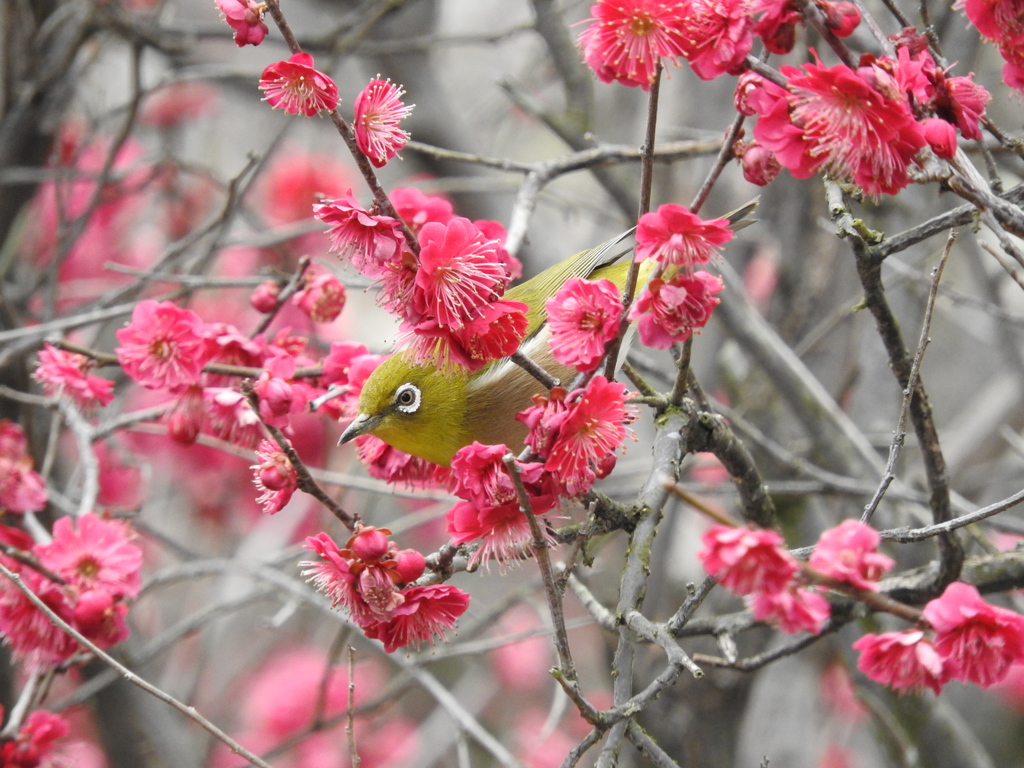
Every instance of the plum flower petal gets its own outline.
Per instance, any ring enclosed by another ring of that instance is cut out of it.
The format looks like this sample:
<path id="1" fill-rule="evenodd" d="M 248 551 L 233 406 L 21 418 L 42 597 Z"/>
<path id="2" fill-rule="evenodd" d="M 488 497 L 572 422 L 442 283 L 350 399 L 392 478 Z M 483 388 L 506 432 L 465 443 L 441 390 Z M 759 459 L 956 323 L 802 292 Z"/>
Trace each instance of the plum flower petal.
<path id="1" fill-rule="evenodd" d="M 391 653 L 399 648 L 411 645 L 432 644 L 436 638 L 445 639 L 447 631 L 453 627 L 456 621 L 466 610 L 469 604 L 469 595 L 452 585 L 433 585 L 407 588 L 403 593 L 405 599 L 402 605 L 396 608 L 389 619 L 364 628 L 367 637 L 382 641 L 386 652 Z"/>
<path id="2" fill-rule="evenodd" d="M 57 348 L 46 342 L 39 353 L 39 363 L 33 377 L 41 383 L 46 394 L 51 397 L 60 396 L 66 397 L 75 403 L 78 407 L 87 412 L 109 404 L 114 398 L 114 382 L 88 373 L 95 366 L 87 357 Z"/>
<path id="3" fill-rule="evenodd" d="M 585 62 L 602 82 L 608 83 L 616 81 L 631 87 L 640 87 L 647 91 L 654 79 L 659 60 L 683 56 L 686 46 L 686 17 L 689 11 L 689 3 L 684 0 L 602 0 L 591 7 L 590 23 L 580 36 L 578 41 Z"/>
<path id="4" fill-rule="evenodd" d="M 893 559 L 876 552 L 880 539 L 877 531 L 856 520 L 845 520 L 840 525 L 823 532 L 808 563 L 812 568 L 861 590 L 878 591 L 878 579 L 894 565 Z"/>
<path id="5" fill-rule="evenodd" d="M 926 687 L 931 689 L 936 695 L 940 693 L 945 676 L 943 659 L 921 630 L 905 630 L 900 632 L 892 632 L 881 634 L 866 634 L 853 644 L 853 648 L 861 652 L 857 667 L 870 679 L 889 686 L 900 693 L 919 692 Z"/>
<path id="6" fill-rule="evenodd" d="M 394 84 L 387 80 L 373 79 L 357 96 L 354 103 L 356 140 L 360 150 L 375 167 L 381 167 L 398 154 L 409 139 L 409 133 L 400 127 L 401 121 L 410 115 L 414 105 L 405 105 L 400 99 L 405 93 L 402 87 Z"/>
<path id="7" fill-rule="evenodd" d="M 274 63 L 265 68 L 258 86 L 265 94 L 265 99 L 274 109 L 280 109 L 290 114 L 302 114 L 310 118 L 322 111 L 332 112 L 338 105 L 338 88 L 327 75 L 313 68 L 314 59 L 309 53 L 300 52 L 292 55 L 289 59 Z"/>
<path id="8" fill-rule="evenodd" d="M 782 536 L 773 530 L 738 527 L 734 528 L 720 525 L 714 527 L 702 537 L 703 547 L 698 554 L 707 572 L 736 594 L 743 595 L 754 593 L 777 593 L 786 589 L 798 569 L 797 563 L 785 548 Z"/>
<path id="9" fill-rule="evenodd" d="M 172 303 L 144 300 L 135 306 L 130 323 L 115 333 L 120 344 L 115 351 L 126 374 L 142 386 L 152 389 L 170 389 L 189 385 L 196 382 L 203 367 L 210 358 L 210 352 L 205 335 L 205 326 L 195 312 L 178 307 Z"/>
<path id="10" fill-rule="evenodd" d="M 384 276 L 390 263 L 401 254 L 404 242 L 398 221 L 390 217 L 374 213 L 357 204 L 350 190 L 344 198 L 323 200 L 314 206 L 314 217 L 330 226 L 327 233 L 331 241 L 331 249 L 344 259 L 350 259 L 354 267 L 362 274 L 372 279 L 378 279 Z"/>
<path id="11" fill-rule="evenodd" d="M 751 594 L 747 598 L 753 617 L 759 621 L 766 621 L 777 625 L 782 631 L 790 634 L 802 631 L 815 635 L 820 633 L 831 612 L 828 601 L 816 591 L 808 589 L 799 589 L 791 587 L 777 592 L 763 592 Z"/>
<path id="12" fill-rule="evenodd" d="M 907 98 L 892 75 L 876 64 L 854 70 L 842 64 L 830 68 L 816 62 L 804 65 L 803 71 L 787 66 L 780 69 L 787 79 L 787 90 L 763 80 L 761 97 L 748 102 L 760 115 L 753 134 L 759 143 L 774 153 L 779 162 L 798 178 L 806 178 L 823 169 L 839 178 L 851 180 L 871 195 L 894 194 L 909 184 L 908 168 L 926 141 L 923 129 L 914 116 Z"/>
<path id="13" fill-rule="evenodd" d="M 548 326 L 551 332 L 550 346 L 556 361 L 585 372 L 595 370 L 604 355 L 606 344 L 617 336 L 622 310 L 621 298 L 618 288 L 608 280 L 588 280 L 573 278 L 564 284 L 552 298 L 547 300 Z"/>
<path id="14" fill-rule="evenodd" d="M 927 604 L 922 612 L 935 631 L 935 647 L 945 663 L 943 681 L 952 679 L 973 683 L 981 687 L 989 687 L 1005 678 L 1013 664 L 1024 659 L 1024 616 L 985 602 L 975 587 L 961 582 L 954 582 L 947 587 L 942 595 Z"/>
<path id="15" fill-rule="evenodd" d="M 265 3 L 260 3 L 255 0 L 214 0 L 229 26 L 235 31 L 234 40 L 237 46 L 242 47 L 246 45 L 259 45 L 265 38 L 268 33 L 268 28 L 263 19 L 266 8 Z"/>
<path id="16" fill-rule="evenodd" d="M 659 278 L 651 281 L 640 294 L 630 311 L 629 316 L 631 320 L 639 319 L 638 326 L 641 343 L 652 348 L 665 349 L 690 337 L 693 331 L 706 325 L 714 309 L 721 301 L 715 294 L 722 290 L 724 286 L 721 279 L 699 269 L 691 274 L 679 273 L 667 282 Z"/>
<path id="17" fill-rule="evenodd" d="M 652 258 L 667 266 L 672 265 L 690 269 L 694 266 L 706 263 L 733 235 L 725 219 L 704 220 L 685 207 L 675 204 L 663 204 L 654 212 L 645 213 L 639 220 L 636 234 L 638 258 Z"/>
<path id="18" fill-rule="evenodd" d="M 478 229 L 467 219 L 455 217 L 446 224 L 426 223 L 420 232 L 420 269 L 416 272 L 414 302 L 416 310 L 455 331 L 459 330 L 487 304 L 501 295 L 509 279 L 509 274 L 496 252 L 495 243 L 484 238 Z"/>
<path id="19" fill-rule="evenodd" d="M 627 394 L 624 385 L 596 375 L 585 387 L 568 394 L 562 388 L 554 388 L 548 397 L 537 396 L 534 400 L 535 404 L 516 416 L 531 429 L 525 442 L 545 459 L 544 467 L 561 485 L 567 495 L 574 496 L 585 492 L 598 478 L 606 476 L 614 466 L 615 453 L 627 435 L 626 425 L 635 418 L 635 410 L 627 405 Z"/>

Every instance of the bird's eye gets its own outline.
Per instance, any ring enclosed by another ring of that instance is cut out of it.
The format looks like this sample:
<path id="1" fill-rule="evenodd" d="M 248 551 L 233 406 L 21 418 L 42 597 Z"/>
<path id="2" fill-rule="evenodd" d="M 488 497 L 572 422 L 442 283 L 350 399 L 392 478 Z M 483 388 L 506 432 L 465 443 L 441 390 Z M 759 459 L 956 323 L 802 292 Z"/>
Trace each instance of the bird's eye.
<path id="1" fill-rule="evenodd" d="M 399 411 L 403 413 L 410 414 L 414 413 L 419 409 L 421 398 L 421 393 L 418 387 L 410 383 L 406 383 L 399 387 L 395 394 L 394 401 Z"/>

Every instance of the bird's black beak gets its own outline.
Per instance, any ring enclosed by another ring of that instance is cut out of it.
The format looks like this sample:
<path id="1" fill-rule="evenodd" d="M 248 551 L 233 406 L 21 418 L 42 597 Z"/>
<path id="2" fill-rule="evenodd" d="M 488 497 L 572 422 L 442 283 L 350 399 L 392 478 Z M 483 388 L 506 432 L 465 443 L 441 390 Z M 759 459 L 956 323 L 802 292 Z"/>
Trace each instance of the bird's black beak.
<path id="1" fill-rule="evenodd" d="M 383 417 L 367 414 L 360 413 L 350 424 L 344 431 L 339 440 L 339 445 L 348 442 L 361 435 L 369 433 L 381 423 Z"/>

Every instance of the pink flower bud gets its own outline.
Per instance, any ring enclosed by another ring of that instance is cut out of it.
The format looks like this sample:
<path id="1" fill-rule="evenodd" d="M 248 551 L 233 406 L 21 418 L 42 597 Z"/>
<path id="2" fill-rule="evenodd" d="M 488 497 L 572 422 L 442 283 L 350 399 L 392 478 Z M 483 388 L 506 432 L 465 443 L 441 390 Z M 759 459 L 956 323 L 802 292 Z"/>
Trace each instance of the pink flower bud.
<path id="1" fill-rule="evenodd" d="M 397 564 L 396 572 L 403 583 L 409 583 L 414 581 L 420 577 L 425 571 L 425 559 L 422 554 L 415 550 L 408 549 L 398 551 L 395 557 Z"/>
<path id="2" fill-rule="evenodd" d="M 264 314 L 269 313 L 275 309 L 277 305 L 281 287 L 276 281 L 268 280 L 258 286 L 253 292 L 250 297 L 250 304 L 257 311 Z"/>
<path id="3" fill-rule="evenodd" d="M 837 37 L 844 38 L 852 34 L 861 21 L 861 15 L 856 6 L 849 2 L 822 2 L 821 7 L 825 14 L 825 25 L 834 32 Z"/>
<path id="4" fill-rule="evenodd" d="M 348 547 L 356 557 L 367 562 L 377 562 L 388 553 L 388 543 L 387 530 L 368 526 L 360 530 L 349 540 Z"/>
<path id="5" fill-rule="evenodd" d="M 303 312 L 316 322 L 325 323 L 334 321 L 344 308 L 346 297 L 345 287 L 337 278 L 330 274 L 324 273 L 315 276 L 304 289 L 296 293 L 293 298 L 293 303 Z"/>
<path id="6" fill-rule="evenodd" d="M 939 157 L 948 160 L 953 158 L 956 152 L 957 146 L 956 130 L 952 124 L 939 118 L 928 118 L 923 123 L 924 135 L 930 147 Z"/>

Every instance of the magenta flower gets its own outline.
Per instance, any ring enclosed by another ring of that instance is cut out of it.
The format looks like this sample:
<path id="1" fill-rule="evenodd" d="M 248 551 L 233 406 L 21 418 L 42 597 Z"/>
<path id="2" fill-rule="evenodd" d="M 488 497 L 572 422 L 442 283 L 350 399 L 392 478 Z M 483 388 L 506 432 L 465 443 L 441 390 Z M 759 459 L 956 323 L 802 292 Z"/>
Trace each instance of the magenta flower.
<path id="1" fill-rule="evenodd" d="M 454 493 L 461 498 L 482 505 L 497 506 L 516 500 L 517 496 L 513 481 L 502 459 L 509 451 L 508 447 L 503 445 L 486 445 L 475 442 L 460 449 L 453 458 L 451 465 L 455 480 Z"/>
<path id="2" fill-rule="evenodd" d="M 766 186 L 773 181 L 781 170 L 781 166 L 772 152 L 755 142 L 738 142 L 734 152 L 735 156 L 739 159 L 745 180 L 758 186 Z"/>
<path id="3" fill-rule="evenodd" d="M 516 416 L 531 429 L 525 442 L 544 459 L 544 469 L 552 474 L 568 496 L 575 496 L 587 491 L 597 478 L 606 476 L 615 465 L 615 453 L 627 435 L 626 424 L 635 419 L 635 410 L 626 405 L 627 395 L 624 385 L 597 375 L 585 387 L 568 394 L 562 388 L 554 388 L 548 397 L 535 397 L 535 404 Z"/>
<path id="4" fill-rule="evenodd" d="M 432 641 L 436 637 L 442 637 L 468 606 L 469 596 L 452 586 L 423 587 L 399 586 L 417 578 L 424 572 L 425 559 L 413 550 L 399 550 L 394 542 L 386 540 L 391 531 L 357 524 L 353 535 L 342 549 L 325 533 L 306 539 L 306 548 L 317 553 L 322 560 L 303 563 L 304 573 L 316 587 L 330 597 L 334 605 L 344 607 L 369 638 L 382 640 L 388 653 L 406 645 Z"/>
<path id="5" fill-rule="evenodd" d="M 717 525 L 701 537 L 703 546 L 698 555 L 708 573 L 737 595 L 746 595 L 754 593 L 771 594 L 782 592 L 788 588 L 799 568 L 795 560 L 784 547 L 784 541 L 781 535 L 773 530 Z"/>
<path id="6" fill-rule="evenodd" d="M 328 272 L 315 272 L 307 275 L 303 288 L 293 295 L 292 300 L 295 305 L 315 322 L 322 323 L 327 323 L 335 321 L 345 306 L 346 296 L 346 289 L 340 280 Z"/>
<path id="7" fill-rule="evenodd" d="M 878 579 L 894 566 L 894 560 L 877 552 L 880 539 L 877 531 L 862 523 L 852 519 L 822 533 L 809 562 L 810 567 L 833 578 L 847 583 L 860 590 L 878 591 Z"/>
<path id="8" fill-rule="evenodd" d="M 362 274 L 372 279 L 380 279 L 388 269 L 388 265 L 400 256 L 405 243 L 399 227 L 399 222 L 389 217 L 372 213 L 358 204 L 353 198 L 350 190 L 345 197 L 337 199 L 326 199 L 314 206 L 314 217 L 330 226 L 327 233 L 331 241 L 331 249 L 344 259 L 350 259 L 354 267 Z"/>
<path id="9" fill-rule="evenodd" d="M 332 112 L 338 105 L 338 89 L 334 82 L 325 74 L 313 68 L 313 56 L 304 52 L 294 53 L 288 60 L 277 62 L 266 67 L 260 79 L 259 88 L 265 92 L 265 100 L 275 109 L 280 109 L 290 114 L 303 114 L 309 118 L 323 111 Z"/>
<path id="10" fill-rule="evenodd" d="M 690 337 L 693 331 L 706 325 L 715 306 L 720 303 L 720 299 L 713 295 L 724 288 L 720 279 L 704 271 L 697 271 L 691 274 L 678 273 L 668 283 L 659 278 L 651 281 L 641 293 L 628 314 L 631 321 L 639 318 L 638 328 L 642 344 L 653 348 L 666 349 Z"/>
<path id="11" fill-rule="evenodd" d="M 964 0 L 960 5 L 968 18 L 978 29 L 983 36 L 997 44 L 1000 53 L 1006 61 L 1003 70 L 1003 79 L 1006 84 L 1018 90 L 1024 90 L 1024 10 L 1016 0 Z"/>
<path id="12" fill-rule="evenodd" d="M 906 630 L 899 632 L 892 632 L 881 634 L 866 634 L 855 642 L 852 647 L 861 652 L 857 667 L 870 679 L 888 686 L 901 693 L 922 691 L 926 686 L 938 695 L 946 678 L 943 660 L 932 644 L 920 630 Z"/>
<path id="13" fill-rule="evenodd" d="M 24 431 L 19 425 L 7 419 L 0 419 L 0 510 L 17 514 L 42 510 L 46 506 L 47 498 L 44 479 L 33 468 L 33 459 L 27 452 L 27 442 Z"/>
<path id="14" fill-rule="evenodd" d="M 259 414 L 261 419 L 268 424 L 279 428 L 286 428 L 290 422 L 290 415 L 304 412 L 310 396 L 310 390 L 308 386 L 294 380 L 296 365 L 296 359 L 285 353 L 277 353 L 264 364 L 264 369 L 255 383 L 253 388 L 259 400 Z"/>
<path id="15" fill-rule="evenodd" d="M 214 435 L 228 442 L 247 448 L 255 447 L 263 434 L 259 416 L 252 408 L 247 398 L 239 391 L 228 388 L 206 388 L 204 392 L 208 416 L 208 424 Z"/>
<path id="16" fill-rule="evenodd" d="M 403 592 L 404 602 L 392 611 L 389 619 L 363 628 L 367 637 L 382 641 L 386 652 L 391 653 L 399 648 L 411 645 L 418 646 L 424 643 L 432 645 L 436 638 L 446 639 L 446 632 L 453 627 L 456 621 L 466 610 L 469 604 L 469 595 L 455 587 L 448 585 L 409 587 Z"/>
<path id="17" fill-rule="evenodd" d="M 373 435 L 363 435 L 356 439 L 357 454 L 370 476 L 397 485 L 404 485 L 410 488 L 436 488 L 445 485 L 444 479 L 438 479 L 438 466 L 419 457 L 415 457 L 397 450 Z"/>
<path id="18" fill-rule="evenodd" d="M 431 318 L 411 327 L 412 336 L 409 342 L 409 348 L 420 363 L 432 363 L 444 371 L 459 366 L 471 372 L 482 369 L 488 363 L 513 354 L 518 348 L 526 333 L 528 322 L 526 314 L 529 308 L 522 302 L 499 300 L 484 305 L 460 330 L 452 330 Z"/>
<path id="19" fill-rule="evenodd" d="M 306 538 L 305 548 L 319 555 L 320 561 L 305 561 L 299 564 L 304 567 L 303 574 L 318 591 L 322 592 L 331 600 L 334 607 L 342 607 L 348 612 L 353 621 L 361 627 L 371 623 L 375 620 L 372 612 L 358 589 L 358 574 L 353 571 L 351 554 L 339 548 L 335 542 L 325 533 L 321 533 L 316 536 Z"/>
<path id="20" fill-rule="evenodd" d="M 206 420 L 205 397 L 203 388 L 197 384 L 179 389 L 176 393 L 175 401 L 172 409 L 165 415 L 164 420 L 167 425 L 169 437 L 176 442 L 185 446 L 193 445 L 198 437 Z"/>
<path id="21" fill-rule="evenodd" d="M 389 197 L 398 214 L 414 233 L 418 233 L 426 223 L 432 222 L 446 224 L 454 217 L 453 206 L 449 201 L 442 197 L 434 195 L 427 195 L 415 188 L 399 187 L 392 190 Z"/>
<path id="22" fill-rule="evenodd" d="M 695 73 L 703 80 L 711 80 L 723 74 L 737 74 L 744 66 L 753 41 L 752 28 L 754 24 L 751 0 L 692 0 L 686 22 L 685 55 Z"/>
<path id="23" fill-rule="evenodd" d="M 68 721 L 61 715 L 44 710 L 35 710 L 30 713 L 21 727 L 16 737 L 3 743 L 0 753 L 0 764 L 14 768 L 27 768 L 37 766 L 53 766 L 61 764 L 65 761 L 56 755 L 50 756 L 55 741 L 67 735 L 70 729 Z"/>
<path id="24" fill-rule="evenodd" d="M 81 516 L 75 521 L 69 516 L 60 517 L 53 525 L 53 539 L 50 543 L 36 547 L 35 552 L 42 564 L 65 579 L 69 587 L 82 593 L 92 590 L 102 590 L 116 598 L 135 598 L 141 587 L 142 550 L 132 542 L 133 534 L 127 525 L 117 520 L 104 520 L 90 513 Z"/>
<path id="25" fill-rule="evenodd" d="M 40 671 L 71 658 L 79 649 L 78 643 L 49 621 L 27 597 L 5 578 L 0 584 L 0 635 L 11 650 L 12 656 L 24 664 L 29 671 Z M 8 567 L 20 573 L 23 582 L 55 612 L 70 623 L 74 621 L 73 606 L 59 587 L 30 568 L 7 563 Z"/>
<path id="26" fill-rule="evenodd" d="M 606 344 L 617 336 L 622 310 L 622 302 L 618 288 L 608 280 L 591 281 L 578 278 L 570 278 L 546 304 L 551 339 L 550 344 L 555 361 L 586 372 L 594 370 L 603 358 Z"/>
<path id="27" fill-rule="evenodd" d="M 816 591 L 811 589 L 798 589 L 791 584 L 789 587 L 777 592 L 756 592 L 747 596 L 746 600 L 755 619 L 775 624 L 784 632 L 790 634 L 803 631 L 813 635 L 819 634 L 830 615 L 830 607 L 828 601 Z"/>
<path id="28" fill-rule="evenodd" d="M 762 14 L 753 28 L 754 34 L 762 39 L 766 49 L 772 53 L 785 54 L 791 51 L 795 42 L 795 26 L 803 20 L 798 3 L 794 0 L 754 0 L 751 9 L 751 15 Z"/>
<path id="29" fill-rule="evenodd" d="M 83 411 L 89 412 L 110 403 L 114 397 L 112 381 L 89 374 L 95 365 L 90 359 L 82 355 L 65 351 L 45 343 L 39 354 L 39 363 L 33 376 L 43 387 L 44 392 L 50 397 L 66 397 L 73 401 Z"/>
<path id="30" fill-rule="evenodd" d="M 193 311 L 177 307 L 174 303 L 145 300 L 135 306 L 130 323 L 116 332 L 120 345 L 115 351 L 126 374 L 142 386 L 152 389 L 171 389 L 195 383 L 211 354 L 205 336 L 205 325 Z"/>
<path id="31" fill-rule="evenodd" d="M 257 502 L 265 514 L 274 514 L 284 508 L 290 500 L 297 487 L 297 474 L 291 462 L 276 443 L 270 440 L 263 440 L 257 450 L 257 463 L 250 467 L 253 471 L 253 483 L 258 493 Z"/>
<path id="32" fill-rule="evenodd" d="M 100 647 L 110 647 L 128 636 L 126 599 L 137 596 L 140 588 L 141 550 L 130 542 L 130 531 L 126 525 L 118 521 L 103 520 L 92 514 L 85 514 L 74 523 L 70 517 L 59 518 L 53 528 L 53 539 L 49 544 L 32 546 L 32 552 L 43 566 L 62 578 L 65 584 L 56 584 L 32 569 L 8 562 L 8 566 L 20 571 L 22 579 L 50 608 Z M 0 631 L 16 657 L 24 661 L 29 668 L 40 669 L 68 659 L 79 650 L 78 644 L 56 627 L 18 590 L 9 584 L 0 584 Z"/>
<path id="33" fill-rule="evenodd" d="M 695 265 L 707 263 L 712 256 L 717 254 L 720 247 L 729 241 L 733 235 L 725 219 L 704 220 L 683 206 L 672 204 L 663 204 L 654 212 L 645 213 L 639 220 L 636 233 L 637 254 L 640 259 L 652 258 L 667 266 L 672 265 L 691 270 Z"/>
<path id="34" fill-rule="evenodd" d="M 759 119 L 754 129 L 754 136 L 760 144 L 774 152 L 779 162 L 798 178 L 807 178 L 820 170 L 825 170 L 839 178 L 851 180 L 872 195 L 893 194 L 909 184 L 908 168 L 926 141 L 922 127 L 916 120 L 906 97 L 892 76 L 879 66 L 865 66 L 855 71 L 841 64 L 830 68 L 811 62 L 802 71 L 792 67 L 780 68 L 788 81 L 788 90 L 762 80 L 763 97 L 749 102 L 758 112 Z"/>
<path id="35" fill-rule="evenodd" d="M 653 81 L 658 62 L 663 58 L 673 58 L 683 56 L 686 48 L 687 16 L 690 10 L 690 3 L 683 0 L 602 0 L 591 7 L 590 25 L 581 34 L 578 41 L 585 62 L 603 83 L 617 81 L 631 87 L 639 86 L 647 91 Z"/>
<path id="36" fill-rule="evenodd" d="M 481 561 L 486 565 L 493 556 L 501 565 L 518 560 L 532 539 L 531 527 L 522 511 L 513 481 L 502 459 L 509 449 L 503 445 L 488 446 L 475 442 L 457 451 L 452 461 L 453 492 L 464 500 L 450 509 L 446 515 L 448 532 L 455 545 L 480 540 L 480 545 L 473 557 L 473 561 Z M 529 498 L 533 514 L 540 515 L 552 509 L 557 501 L 557 495 L 546 481 L 543 464 L 515 462 Z"/>
<path id="37" fill-rule="evenodd" d="M 1012 664 L 1024 660 L 1024 617 L 1014 612 L 991 605 L 983 600 L 975 587 L 961 582 L 954 582 L 948 586 L 941 596 L 929 602 L 923 610 L 924 616 L 935 631 L 935 648 L 945 662 L 943 682 L 950 679 L 973 683 L 981 687 L 989 687 L 1005 678 Z"/>
<path id="38" fill-rule="evenodd" d="M 237 46 L 242 47 L 248 44 L 255 46 L 260 44 L 268 33 L 268 29 L 263 19 L 266 9 L 266 4 L 257 2 L 253 0 L 215 0 L 216 5 L 223 15 L 227 23 L 235 31 L 234 40 Z"/>
<path id="39" fill-rule="evenodd" d="M 467 219 L 455 217 L 445 225 L 427 222 L 420 232 L 420 269 L 416 272 L 414 306 L 416 311 L 455 331 L 459 330 L 487 304 L 501 295 L 509 279 L 508 272 L 496 254 L 495 244 L 485 239 L 476 227 Z"/>
<path id="40" fill-rule="evenodd" d="M 484 506 L 468 501 L 459 501 L 446 512 L 447 532 L 455 546 L 479 541 L 479 545 L 472 557 L 472 562 L 487 566 L 493 557 L 502 568 L 506 565 L 517 563 L 526 551 L 532 539 L 532 533 L 528 522 L 516 501 L 496 506 Z"/>
<path id="41" fill-rule="evenodd" d="M 406 105 L 400 100 L 404 93 L 403 87 L 375 78 L 357 96 L 354 103 L 356 140 L 360 150 L 376 168 L 382 167 L 401 150 L 409 139 L 409 133 L 400 128 L 400 122 L 410 114 L 414 105 Z"/>

